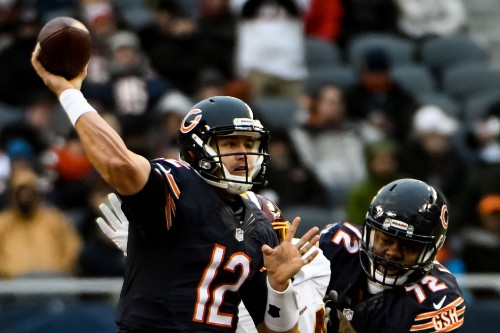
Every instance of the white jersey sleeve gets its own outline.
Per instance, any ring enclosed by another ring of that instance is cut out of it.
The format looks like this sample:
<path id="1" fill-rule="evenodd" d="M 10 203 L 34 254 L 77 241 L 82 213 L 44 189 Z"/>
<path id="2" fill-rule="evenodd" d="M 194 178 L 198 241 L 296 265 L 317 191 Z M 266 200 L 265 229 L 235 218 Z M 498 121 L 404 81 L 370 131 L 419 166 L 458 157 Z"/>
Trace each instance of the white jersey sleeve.
<path id="1" fill-rule="evenodd" d="M 324 320 L 324 306 L 323 299 L 325 295 L 330 278 L 330 263 L 323 254 L 321 250 L 312 262 L 304 266 L 301 270 L 295 277 L 293 283 L 295 291 L 297 295 L 300 314 L 298 326 L 301 333 L 305 333 L 326 332 Z M 257 330 L 250 315 L 242 303 L 240 303 L 239 310 L 239 318 L 236 333 L 257 333 Z M 299 239 L 294 239 L 295 243 Z M 309 251 L 314 251 L 314 248 Z"/>
<path id="2" fill-rule="evenodd" d="M 252 319 L 248 311 L 244 305 L 243 302 L 240 302 L 239 306 L 238 323 L 236 332 L 239 333 L 256 333 L 258 332 Z"/>
<path id="3" fill-rule="evenodd" d="M 323 299 L 326 293 L 330 278 L 330 265 L 329 261 L 323 254 L 320 249 L 318 254 L 312 262 L 304 266 L 301 270 L 295 277 L 293 282 L 294 288 L 298 296 L 298 302 L 300 314 L 298 326 L 301 333 L 305 333 L 326 332 L 324 319 L 325 313 Z"/>

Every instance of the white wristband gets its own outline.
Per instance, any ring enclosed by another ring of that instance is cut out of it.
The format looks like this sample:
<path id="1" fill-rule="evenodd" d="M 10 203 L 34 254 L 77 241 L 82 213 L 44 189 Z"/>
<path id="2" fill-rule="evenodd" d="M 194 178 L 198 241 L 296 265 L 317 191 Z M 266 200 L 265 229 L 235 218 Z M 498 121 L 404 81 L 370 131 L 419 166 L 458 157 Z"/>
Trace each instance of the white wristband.
<path id="1" fill-rule="evenodd" d="M 97 112 L 87 101 L 79 89 L 67 89 L 62 92 L 59 97 L 59 100 L 74 127 L 81 115 L 88 112 Z"/>
<path id="2" fill-rule="evenodd" d="M 269 329 L 280 332 L 287 331 L 293 328 L 297 324 L 299 317 L 298 305 L 295 293 L 291 281 L 290 282 L 288 288 L 282 292 L 275 291 L 270 285 L 268 279 L 267 281 L 268 294 L 267 307 L 264 319 L 265 324 Z"/>

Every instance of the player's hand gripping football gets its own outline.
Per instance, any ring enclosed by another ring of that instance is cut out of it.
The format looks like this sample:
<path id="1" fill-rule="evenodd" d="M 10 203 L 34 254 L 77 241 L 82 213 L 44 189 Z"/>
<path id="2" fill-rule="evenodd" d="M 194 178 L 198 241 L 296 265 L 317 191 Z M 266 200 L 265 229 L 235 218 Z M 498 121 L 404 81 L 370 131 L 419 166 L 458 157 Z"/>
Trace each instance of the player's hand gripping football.
<path id="1" fill-rule="evenodd" d="M 47 71 L 40 62 L 37 57 L 38 53 L 38 49 L 35 49 L 32 54 L 31 61 L 32 65 L 36 72 L 43 81 L 46 86 L 58 97 L 64 90 L 71 89 L 76 89 L 80 90 L 82 85 L 83 81 L 87 75 L 87 69 L 88 65 L 84 67 L 81 73 L 74 78 L 69 81 L 63 77 L 58 75 L 53 74 Z"/>
<path id="2" fill-rule="evenodd" d="M 107 201 L 99 205 L 99 207 L 105 218 L 99 217 L 95 220 L 106 236 L 112 240 L 120 250 L 124 251 L 124 255 L 127 255 L 127 242 L 129 222 L 121 208 L 121 202 L 114 192 L 107 195 Z"/>
<path id="3" fill-rule="evenodd" d="M 319 227 L 312 227 L 297 243 L 292 244 L 292 240 L 296 232 L 301 219 L 297 216 L 293 221 L 290 227 L 289 232 L 285 239 L 279 246 L 272 248 L 266 244 L 262 248 L 264 256 L 264 264 L 268 273 L 269 283 L 274 290 L 279 291 L 284 291 L 288 286 L 289 280 L 297 274 L 303 266 L 311 262 L 317 255 L 319 251 L 317 249 L 306 256 L 303 255 L 314 247 L 317 243 L 319 239 Z"/>

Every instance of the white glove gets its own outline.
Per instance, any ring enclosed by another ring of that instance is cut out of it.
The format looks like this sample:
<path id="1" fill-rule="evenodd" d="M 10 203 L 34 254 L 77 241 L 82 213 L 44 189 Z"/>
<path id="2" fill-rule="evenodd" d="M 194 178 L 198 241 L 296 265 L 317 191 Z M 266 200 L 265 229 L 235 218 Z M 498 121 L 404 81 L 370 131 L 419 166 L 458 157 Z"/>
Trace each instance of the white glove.
<path id="1" fill-rule="evenodd" d="M 119 249 L 123 251 L 125 256 L 127 255 L 127 250 L 128 230 L 129 222 L 126 217 L 121 208 L 121 201 L 114 192 L 107 195 L 107 201 L 99 205 L 99 208 L 103 214 L 105 219 L 98 217 L 96 221 L 100 228 L 108 238 L 110 238 L 116 245 Z"/>

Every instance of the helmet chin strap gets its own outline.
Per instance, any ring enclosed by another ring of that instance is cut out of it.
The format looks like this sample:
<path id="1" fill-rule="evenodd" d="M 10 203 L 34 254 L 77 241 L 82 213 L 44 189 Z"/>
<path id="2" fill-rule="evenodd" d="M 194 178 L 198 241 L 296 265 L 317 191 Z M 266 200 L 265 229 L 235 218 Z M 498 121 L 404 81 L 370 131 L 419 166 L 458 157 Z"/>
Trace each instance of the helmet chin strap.
<path id="1" fill-rule="evenodd" d="M 226 185 L 225 189 L 230 193 L 235 194 L 241 194 L 251 189 L 254 184 L 245 183 L 248 179 L 247 177 L 239 176 L 232 175 L 222 163 L 224 175 L 226 180 L 221 180 L 219 184 L 224 184 Z M 252 179 L 253 174 L 248 178 Z"/>
<path id="2" fill-rule="evenodd" d="M 397 286 L 401 285 L 405 283 L 408 277 L 413 271 L 409 271 L 407 272 L 403 275 L 396 277 L 387 276 L 374 267 L 374 277 L 377 283 L 377 284 L 393 286 Z M 374 263 L 371 264 L 374 265 Z M 397 283 L 396 281 L 397 278 Z"/>
<path id="3" fill-rule="evenodd" d="M 201 176 L 207 183 L 213 186 L 223 189 L 232 194 L 241 194 L 246 192 L 250 190 L 252 186 L 252 184 L 247 184 L 230 182 L 226 181 L 214 181 Z"/>
<path id="4" fill-rule="evenodd" d="M 230 175 L 225 177 L 227 180 L 217 180 L 217 181 L 209 179 L 200 175 L 207 183 L 213 186 L 223 189 L 232 194 L 240 194 L 244 193 L 248 191 L 252 188 L 253 184 L 245 183 L 246 177 L 237 176 L 231 175 L 225 166 L 223 166 L 223 171 L 225 175 Z M 240 181 L 241 182 L 234 182 L 229 180 Z"/>
<path id="5" fill-rule="evenodd" d="M 224 189 L 228 192 L 232 194 L 241 194 L 246 192 L 250 190 L 254 184 L 248 183 L 248 179 L 252 180 L 255 174 L 256 174 L 260 171 L 263 158 L 262 156 L 259 156 L 252 167 L 252 171 L 249 177 L 247 177 L 232 175 L 220 159 L 220 157 L 216 156 L 215 157 L 216 153 L 214 149 L 208 145 L 205 145 L 206 151 L 213 156 L 215 156 L 214 159 L 218 164 L 222 166 L 222 171 L 224 175 L 224 179 L 216 181 L 208 179 L 204 177 L 205 181 L 210 184 L 216 187 Z"/>

